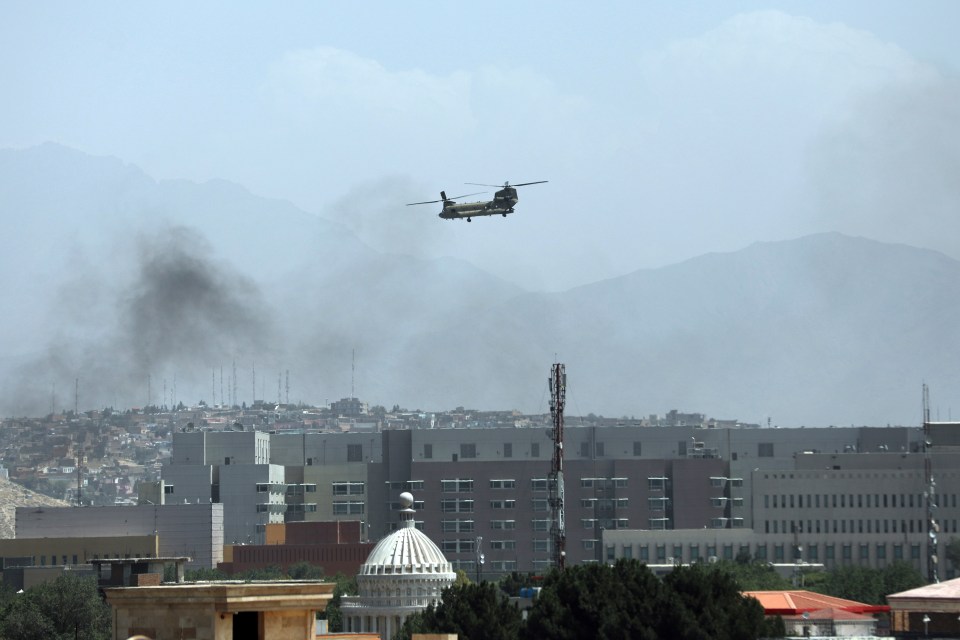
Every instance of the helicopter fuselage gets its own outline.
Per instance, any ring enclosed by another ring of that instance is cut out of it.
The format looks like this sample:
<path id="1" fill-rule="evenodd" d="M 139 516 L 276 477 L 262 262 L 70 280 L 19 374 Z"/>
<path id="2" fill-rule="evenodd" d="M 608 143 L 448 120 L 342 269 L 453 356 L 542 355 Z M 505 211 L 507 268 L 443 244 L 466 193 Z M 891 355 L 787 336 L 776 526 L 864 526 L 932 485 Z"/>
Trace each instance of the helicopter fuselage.
<path id="1" fill-rule="evenodd" d="M 438 216 L 443 219 L 461 219 L 465 218 L 469 221 L 473 217 L 479 216 L 498 215 L 504 216 L 514 212 L 514 206 L 518 201 L 516 189 L 509 187 L 496 192 L 493 200 L 468 203 L 457 203 L 452 200 L 444 200 L 444 208 Z"/>

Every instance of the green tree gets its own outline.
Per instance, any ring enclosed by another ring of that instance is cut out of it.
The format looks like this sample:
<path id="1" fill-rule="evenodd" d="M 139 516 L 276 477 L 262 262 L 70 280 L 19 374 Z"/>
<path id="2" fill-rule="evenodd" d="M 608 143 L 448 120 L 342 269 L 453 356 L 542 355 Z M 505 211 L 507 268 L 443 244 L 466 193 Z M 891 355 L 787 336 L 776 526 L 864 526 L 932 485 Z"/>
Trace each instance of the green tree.
<path id="1" fill-rule="evenodd" d="M 717 570 L 724 571 L 733 576 L 742 591 L 781 590 L 792 588 L 791 581 L 778 574 L 773 566 L 768 563 L 760 561 L 752 561 L 748 558 L 746 562 L 723 560 L 713 565 Z"/>
<path id="2" fill-rule="evenodd" d="M 456 633 L 461 640 L 514 640 L 518 637 L 522 621 L 520 612 L 500 591 L 493 582 L 483 582 L 450 586 L 442 592 L 441 601 L 437 606 L 431 605 L 422 612 L 409 617 L 395 636 L 396 640 L 408 640 L 413 633 Z"/>
<path id="3" fill-rule="evenodd" d="M 817 591 L 824 594 L 868 604 L 882 604 L 885 595 L 882 577 L 880 571 L 866 567 L 855 565 L 836 567 L 828 572 L 822 584 L 815 587 Z"/>
<path id="4" fill-rule="evenodd" d="M 338 632 L 343 631 L 343 625 L 342 614 L 340 606 L 342 596 L 347 595 L 358 595 L 358 585 L 355 577 L 348 577 L 341 573 L 337 573 L 333 580 L 336 584 L 331 599 L 328 603 L 324 612 L 321 616 L 328 621 L 328 630 L 331 632 Z"/>
<path id="5" fill-rule="evenodd" d="M 945 548 L 945 555 L 955 570 L 960 570 L 960 538 L 955 537 L 950 539 Z"/>
<path id="6" fill-rule="evenodd" d="M 892 594 L 897 593 L 926 585 L 926 581 L 918 570 L 908 563 L 901 561 L 896 561 L 881 570 L 882 592 L 885 604 L 886 597 Z"/>
<path id="7" fill-rule="evenodd" d="M 11 601 L 0 624 L 0 635 L 6 640 L 31 640 L 35 638 L 50 638 L 82 640 L 104 640 L 111 635 L 109 606 L 100 598 L 95 578 L 64 574 L 53 581 L 38 585 L 21 594 Z"/>
<path id="8" fill-rule="evenodd" d="M 0 623 L 0 636 L 6 640 L 47 640 L 58 637 L 56 631 L 51 621 L 44 614 L 34 600 L 21 594 L 22 596 L 8 605 L 3 612 L 3 617 Z"/>
<path id="9" fill-rule="evenodd" d="M 324 577 L 323 569 L 306 561 L 302 561 L 287 567 L 287 574 L 291 579 L 300 580 L 318 580 Z"/>

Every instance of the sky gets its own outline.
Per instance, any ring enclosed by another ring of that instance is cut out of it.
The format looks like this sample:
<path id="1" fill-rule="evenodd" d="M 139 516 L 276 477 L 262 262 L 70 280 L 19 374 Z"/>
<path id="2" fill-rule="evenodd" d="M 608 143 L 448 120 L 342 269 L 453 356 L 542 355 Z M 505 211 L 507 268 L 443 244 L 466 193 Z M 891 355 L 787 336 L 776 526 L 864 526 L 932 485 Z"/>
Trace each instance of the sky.
<path id="1" fill-rule="evenodd" d="M 557 291 L 718 251 L 734 251 L 752 243 L 834 231 L 935 249 L 958 258 L 960 170 L 960 46 L 955 44 L 960 2 L 871 2 L 404 2 L 329 3 L 175 2 L 3 2 L 0 7 L 0 147 L 24 148 L 50 141 L 135 164 L 156 179 L 230 180 L 260 195 L 289 200 L 309 213 L 343 222 L 378 250 L 430 258 L 457 257 L 531 290 Z M 403 205 L 474 190 L 465 184 L 540 181 L 550 182 L 521 188 L 516 215 L 461 221 L 439 220 L 439 205 Z"/>

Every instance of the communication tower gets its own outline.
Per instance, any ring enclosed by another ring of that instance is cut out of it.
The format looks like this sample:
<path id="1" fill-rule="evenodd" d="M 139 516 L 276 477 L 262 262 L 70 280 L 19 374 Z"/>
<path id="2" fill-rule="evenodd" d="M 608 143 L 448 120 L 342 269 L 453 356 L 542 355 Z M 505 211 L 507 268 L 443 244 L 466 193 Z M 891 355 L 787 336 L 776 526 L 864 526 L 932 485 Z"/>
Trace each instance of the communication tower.
<path id="1" fill-rule="evenodd" d="M 929 583 L 938 583 L 938 541 L 939 525 L 936 519 L 937 502 L 936 493 L 936 484 L 933 476 L 931 454 L 932 441 L 929 402 L 929 387 L 924 383 L 922 387 L 923 403 L 923 410 L 924 462 L 927 527 L 927 578 Z"/>
<path id="2" fill-rule="evenodd" d="M 552 364 L 549 386 L 551 395 L 550 408 L 553 423 L 552 438 L 554 444 L 551 471 L 548 480 L 549 492 L 549 503 L 551 510 L 551 532 L 553 563 L 556 568 L 563 570 L 565 563 L 565 526 L 563 464 L 563 422 L 566 386 L 565 366 L 560 363 Z"/>

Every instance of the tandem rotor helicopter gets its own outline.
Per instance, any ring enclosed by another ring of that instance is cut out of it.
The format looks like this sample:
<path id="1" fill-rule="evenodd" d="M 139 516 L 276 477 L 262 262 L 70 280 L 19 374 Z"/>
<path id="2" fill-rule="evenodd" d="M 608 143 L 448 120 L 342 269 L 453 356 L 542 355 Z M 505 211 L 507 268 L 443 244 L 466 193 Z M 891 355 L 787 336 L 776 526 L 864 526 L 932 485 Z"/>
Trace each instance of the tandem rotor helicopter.
<path id="1" fill-rule="evenodd" d="M 508 181 L 502 185 L 492 185 L 477 183 L 465 183 L 471 185 L 493 187 L 499 188 L 492 200 L 456 204 L 455 199 L 476 195 L 480 193 L 465 194 L 448 198 L 444 191 L 439 192 L 442 198 L 438 200 L 410 203 L 406 206 L 437 203 L 443 202 L 443 208 L 438 217 L 444 219 L 465 219 L 470 223 L 473 217 L 480 216 L 501 215 L 505 217 L 509 214 L 514 212 L 514 207 L 518 201 L 516 187 L 538 184 L 549 182 L 545 180 L 511 185 Z"/>

